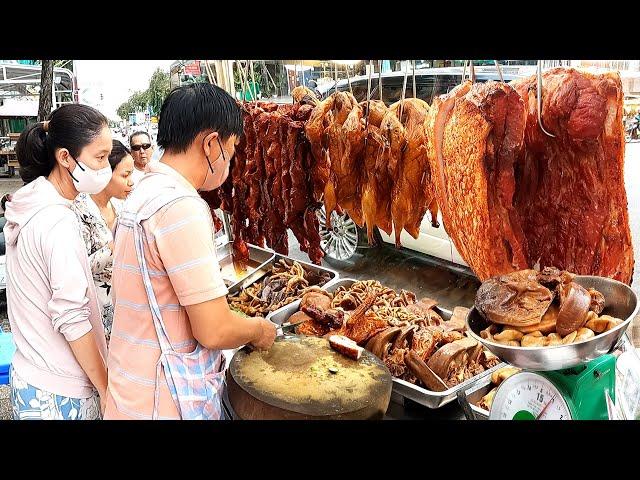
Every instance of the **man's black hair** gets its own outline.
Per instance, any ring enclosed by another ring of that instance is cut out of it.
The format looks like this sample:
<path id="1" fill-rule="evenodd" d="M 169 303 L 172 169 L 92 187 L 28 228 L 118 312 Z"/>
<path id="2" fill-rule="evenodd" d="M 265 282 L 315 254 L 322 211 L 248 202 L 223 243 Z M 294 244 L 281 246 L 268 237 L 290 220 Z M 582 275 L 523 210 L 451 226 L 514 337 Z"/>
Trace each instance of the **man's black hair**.
<path id="1" fill-rule="evenodd" d="M 242 132 L 242 116 L 241 111 L 235 99 L 220 87 L 206 83 L 195 83 L 176 88 L 169 93 L 161 108 L 157 140 L 157 144 L 166 151 L 177 153 L 185 152 L 199 133 L 208 130 L 216 131 L 222 140 L 226 140 L 232 135 L 240 136 Z"/>
<path id="2" fill-rule="evenodd" d="M 145 131 L 137 131 L 133 133 L 132 133 L 129 138 L 129 145 L 131 146 L 132 139 L 135 137 L 139 135 L 143 135 L 147 136 L 150 144 L 151 142 L 151 138 L 149 134 Z"/>

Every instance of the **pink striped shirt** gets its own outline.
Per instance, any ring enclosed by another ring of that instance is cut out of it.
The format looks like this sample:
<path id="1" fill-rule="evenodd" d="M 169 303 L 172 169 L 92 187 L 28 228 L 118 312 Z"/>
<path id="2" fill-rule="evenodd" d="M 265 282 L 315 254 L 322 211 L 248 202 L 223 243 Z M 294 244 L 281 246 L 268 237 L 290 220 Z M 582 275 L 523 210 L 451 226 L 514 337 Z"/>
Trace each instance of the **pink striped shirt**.
<path id="1" fill-rule="evenodd" d="M 171 343 L 178 352 L 191 352 L 196 346 L 185 307 L 218 298 L 228 293 L 223 281 L 215 252 L 213 223 L 210 211 L 204 203 L 195 198 L 183 198 L 160 210 L 143 223 L 144 235 L 144 251 L 153 287 Z M 153 410 L 156 365 L 160 356 L 160 349 L 138 263 L 131 229 L 121 227 L 116 234 L 113 269 L 113 291 L 114 315 L 108 359 L 108 383 L 105 419 L 151 419 Z M 164 419 L 178 419 L 179 415 L 163 373 L 160 383 L 159 418 Z M 170 176 L 172 180 L 195 192 L 192 186 L 176 171 L 163 163 L 150 164 L 150 171 Z M 154 178 L 148 178 L 131 195 L 154 195 Z"/>

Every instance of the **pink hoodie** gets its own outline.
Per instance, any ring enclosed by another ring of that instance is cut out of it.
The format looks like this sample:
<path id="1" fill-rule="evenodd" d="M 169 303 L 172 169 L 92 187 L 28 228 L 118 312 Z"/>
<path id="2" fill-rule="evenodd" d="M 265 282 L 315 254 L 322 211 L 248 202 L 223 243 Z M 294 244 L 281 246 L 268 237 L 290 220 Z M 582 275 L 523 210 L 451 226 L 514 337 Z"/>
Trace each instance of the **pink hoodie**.
<path id="1" fill-rule="evenodd" d="M 80 228 L 75 214 L 71 209 L 71 202 L 63 198 L 45 177 L 39 177 L 16 192 L 6 205 L 5 224 L 8 315 L 16 347 L 13 365 L 19 375 L 29 384 L 52 393 L 73 398 L 86 398 L 92 395 L 93 386 L 74 356 L 68 342 L 77 340 L 92 330 L 105 364 L 107 353 L 105 338 L 93 280 L 86 251 L 80 235 Z"/>

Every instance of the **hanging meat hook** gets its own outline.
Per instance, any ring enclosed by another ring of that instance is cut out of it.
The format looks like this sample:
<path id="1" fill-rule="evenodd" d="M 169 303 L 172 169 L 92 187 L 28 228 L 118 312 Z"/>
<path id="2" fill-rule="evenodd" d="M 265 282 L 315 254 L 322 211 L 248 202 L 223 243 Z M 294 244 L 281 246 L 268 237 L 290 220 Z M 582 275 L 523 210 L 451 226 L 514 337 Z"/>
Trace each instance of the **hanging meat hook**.
<path id="1" fill-rule="evenodd" d="M 370 60 L 369 63 L 368 81 L 367 92 L 367 113 L 365 121 L 365 132 L 364 147 L 366 151 L 367 141 L 369 129 L 369 119 L 371 107 L 370 103 L 371 99 L 371 79 L 373 67 L 372 60 Z"/>
<path id="2" fill-rule="evenodd" d="M 412 64 L 413 90 L 413 98 L 416 98 L 416 86 L 415 67 L 416 63 L 415 60 L 412 60 Z"/>
<path id="3" fill-rule="evenodd" d="M 405 69 L 404 73 L 403 86 L 401 95 L 400 112 L 399 119 L 401 123 L 402 121 L 402 116 L 403 112 L 404 102 L 406 95 L 406 88 L 408 72 L 408 63 L 405 63 Z"/>
<path id="4" fill-rule="evenodd" d="M 252 95 L 257 102 L 257 86 L 255 81 L 255 77 L 253 61 L 251 59 L 250 62 L 250 67 L 252 79 L 253 87 L 253 95 Z"/>
<path id="5" fill-rule="evenodd" d="M 504 83 L 504 81 L 502 73 L 501 68 L 498 61 L 496 60 L 494 60 L 494 63 L 496 67 L 500 80 L 500 81 Z"/>
<path id="6" fill-rule="evenodd" d="M 382 81 L 382 60 L 380 60 L 378 61 L 379 65 L 379 82 L 378 86 L 379 88 L 380 100 L 383 101 Z"/>
<path id="7" fill-rule="evenodd" d="M 542 131 L 548 136 L 555 138 L 555 136 L 547 131 L 544 127 L 542 121 L 542 63 L 539 59 L 537 69 L 537 111 L 538 123 Z"/>

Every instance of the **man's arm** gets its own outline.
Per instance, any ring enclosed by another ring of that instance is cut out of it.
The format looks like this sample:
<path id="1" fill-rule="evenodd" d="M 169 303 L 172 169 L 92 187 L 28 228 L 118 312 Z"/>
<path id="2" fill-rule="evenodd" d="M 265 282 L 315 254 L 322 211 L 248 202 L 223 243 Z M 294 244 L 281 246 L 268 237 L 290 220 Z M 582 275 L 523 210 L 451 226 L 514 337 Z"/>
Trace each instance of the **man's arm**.
<path id="1" fill-rule="evenodd" d="M 219 350 L 235 348 L 250 343 L 259 348 L 268 348 L 275 337 L 275 325 L 262 318 L 245 317 L 232 312 L 228 306 L 226 297 L 220 297 L 199 304 L 186 306 L 187 311 L 194 336 L 206 348 Z"/>
<path id="2" fill-rule="evenodd" d="M 198 199 L 186 198 L 176 202 L 165 211 L 158 221 L 154 234 L 159 253 L 172 285 L 181 305 L 186 309 L 194 336 L 199 343 L 208 348 L 215 349 L 231 349 L 250 343 L 259 348 L 268 348 L 274 342 L 276 325 L 261 318 L 247 318 L 235 314 L 229 309 L 226 298 L 228 292 L 221 275 L 219 263 L 216 258 L 213 225 L 208 206 Z"/>

